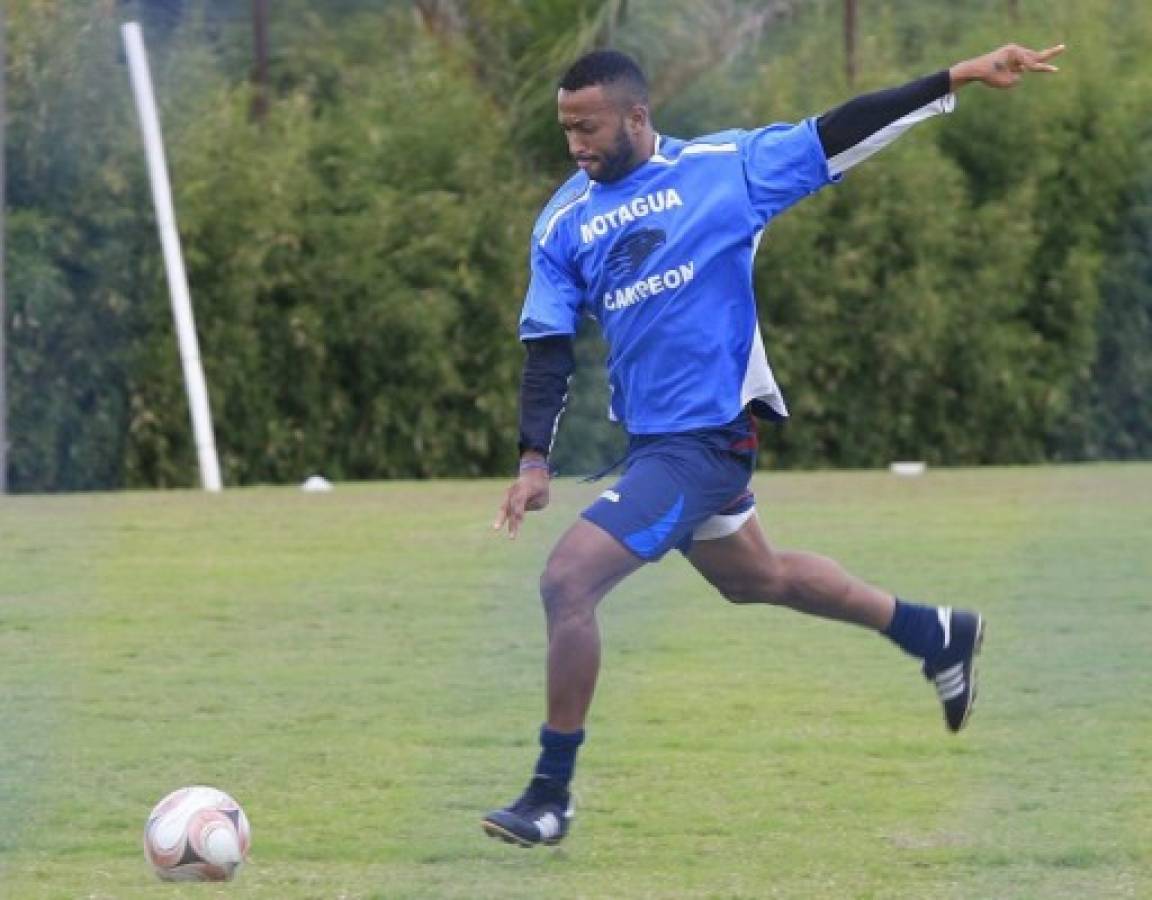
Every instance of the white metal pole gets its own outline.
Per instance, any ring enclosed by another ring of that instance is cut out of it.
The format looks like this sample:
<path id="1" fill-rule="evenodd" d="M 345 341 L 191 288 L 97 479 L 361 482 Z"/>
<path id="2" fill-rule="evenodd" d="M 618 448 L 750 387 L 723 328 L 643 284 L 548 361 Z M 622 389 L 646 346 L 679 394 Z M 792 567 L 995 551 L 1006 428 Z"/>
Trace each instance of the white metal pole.
<path id="1" fill-rule="evenodd" d="M 213 432 L 207 392 L 182 253 L 176 222 L 158 114 L 141 29 L 137 22 L 128 22 L 121 26 L 146 153 L 158 226 L 163 252 L 198 458 L 202 487 L 208 491 L 221 491 L 221 478 Z"/>

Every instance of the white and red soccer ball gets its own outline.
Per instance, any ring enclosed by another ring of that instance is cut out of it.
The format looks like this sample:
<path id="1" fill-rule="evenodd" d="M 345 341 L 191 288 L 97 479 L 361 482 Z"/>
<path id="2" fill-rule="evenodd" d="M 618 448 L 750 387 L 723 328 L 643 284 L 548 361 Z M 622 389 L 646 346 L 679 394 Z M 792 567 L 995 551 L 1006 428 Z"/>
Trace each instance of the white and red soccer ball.
<path id="1" fill-rule="evenodd" d="M 226 881 L 231 880 L 247 856 L 251 839 L 249 823 L 244 812 L 237 802 L 225 792 L 206 786 L 191 786 L 176 790 L 164 797 L 153 809 L 148 818 L 144 835 L 145 855 L 159 878 L 165 881 Z"/>

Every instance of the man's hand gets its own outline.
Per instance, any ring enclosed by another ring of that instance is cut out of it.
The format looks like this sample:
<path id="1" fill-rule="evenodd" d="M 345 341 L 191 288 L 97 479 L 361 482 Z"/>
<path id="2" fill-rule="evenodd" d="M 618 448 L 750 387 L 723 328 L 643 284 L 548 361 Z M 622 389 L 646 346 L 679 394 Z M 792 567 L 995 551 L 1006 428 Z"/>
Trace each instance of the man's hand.
<path id="1" fill-rule="evenodd" d="M 953 91 L 966 84 L 977 81 L 994 88 L 1005 89 L 1014 87 L 1025 72 L 1053 73 L 1059 70 L 1048 61 L 1064 51 L 1065 46 L 1061 44 L 1039 51 L 1032 50 L 1011 43 L 985 55 L 956 64 L 949 71 Z"/>
<path id="2" fill-rule="evenodd" d="M 549 490 L 550 474 L 546 463 L 539 467 L 522 467 L 518 479 L 508 488 L 492 528 L 498 531 L 506 526 L 511 540 L 516 537 L 526 512 L 544 509 L 549 501 Z"/>

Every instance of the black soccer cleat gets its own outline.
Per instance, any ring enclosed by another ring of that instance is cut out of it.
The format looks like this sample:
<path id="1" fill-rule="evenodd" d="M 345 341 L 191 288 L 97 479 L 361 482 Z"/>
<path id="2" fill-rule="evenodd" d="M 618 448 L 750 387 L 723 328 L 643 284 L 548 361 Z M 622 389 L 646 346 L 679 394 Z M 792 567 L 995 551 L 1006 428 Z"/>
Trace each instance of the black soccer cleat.
<path id="1" fill-rule="evenodd" d="M 523 795 L 510 806 L 489 813 L 482 819 L 482 828 L 489 836 L 523 847 L 558 844 L 567 834 L 574 811 L 572 799 L 568 790 L 546 776 L 536 775 L 529 784 Z"/>
<path id="2" fill-rule="evenodd" d="M 959 732 L 967 722 L 977 695 L 975 657 L 981 648 L 984 631 L 984 620 L 978 613 L 942 607 L 938 611 L 944 634 L 944 648 L 933 658 L 924 662 L 923 671 L 926 678 L 935 684 L 942 705 L 947 726 L 952 732 Z"/>

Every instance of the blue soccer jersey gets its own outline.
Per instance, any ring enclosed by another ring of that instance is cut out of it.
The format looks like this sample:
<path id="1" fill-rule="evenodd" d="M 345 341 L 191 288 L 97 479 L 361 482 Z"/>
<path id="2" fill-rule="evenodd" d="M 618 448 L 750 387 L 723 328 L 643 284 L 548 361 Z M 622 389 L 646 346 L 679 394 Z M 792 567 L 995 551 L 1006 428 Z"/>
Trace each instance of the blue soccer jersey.
<path id="1" fill-rule="evenodd" d="M 772 218 L 834 180 L 813 119 L 794 125 L 773 125 L 750 131 L 728 131 L 687 142 L 658 136 L 655 155 L 618 182 L 598 183 L 579 172 L 563 185 L 540 215 L 533 233 L 531 279 L 520 322 L 521 340 L 574 334 L 581 314 L 597 319 L 607 343 L 611 414 L 633 434 L 675 433 L 731 423 L 743 407 L 757 400 L 782 417 L 788 412 L 767 360 L 757 318 L 752 275 L 753 258 L 760 234 Z"/>

